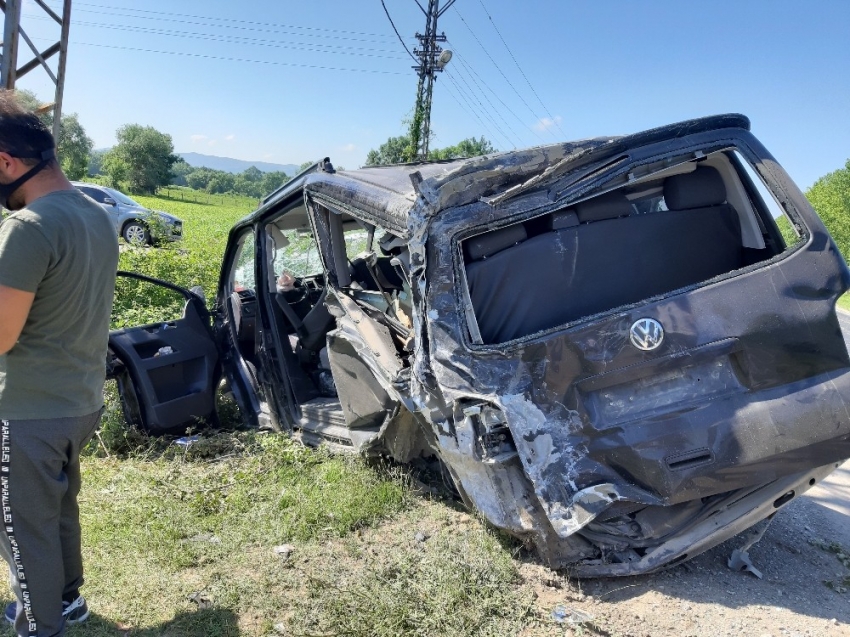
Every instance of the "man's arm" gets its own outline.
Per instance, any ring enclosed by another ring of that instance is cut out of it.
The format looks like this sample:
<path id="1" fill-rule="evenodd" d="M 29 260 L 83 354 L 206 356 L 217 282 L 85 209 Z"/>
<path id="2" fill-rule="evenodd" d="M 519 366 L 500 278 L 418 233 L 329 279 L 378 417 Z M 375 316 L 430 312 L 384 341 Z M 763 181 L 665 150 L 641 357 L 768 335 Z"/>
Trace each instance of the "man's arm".
<path id="1" fill-rule="evenodd" d="M 13 348 L 19 338 L 27 319 L 35 296 L 35 292 L 26 292 L 13 288 L 0 285 L 0 355 L 6 354 Z"/>

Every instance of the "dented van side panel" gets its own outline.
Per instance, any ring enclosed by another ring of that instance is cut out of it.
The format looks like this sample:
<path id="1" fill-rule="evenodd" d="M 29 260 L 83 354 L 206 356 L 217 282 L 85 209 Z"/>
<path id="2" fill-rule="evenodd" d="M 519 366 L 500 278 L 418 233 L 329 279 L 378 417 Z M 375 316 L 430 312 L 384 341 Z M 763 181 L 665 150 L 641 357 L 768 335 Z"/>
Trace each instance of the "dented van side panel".
<path id="1" fill-rule="evenodd" d="M 542 555 L 554 565 L 598 559 L 601 551 L 627 548 L 587 540 L 589 524 L 644 507 L 668 507 L 723 494 L 765 489 L 760 496 L 750 493 L 738 516 L 752 524 L 773 511 L 760 503 L 773 493 L 766 485 L 790 482 L 803 491 L 816 470 L 850 456 L 850 364 L 835 313 L 835 300 L 850 286 L 850 273 L 831 238 L 803 196 L 769 154 L 745 129 L 725 129 L 673 139 L 629 151 L 631 163 L 691 146 L 732 145 L 754 160 L 783 207 L 805 233 L 806 241 L 794 250 L 703 284 L 500 345 L 475 344 L 459 242 L 474 230 L 496 227 L 539 214 L 546 202 L 533 198 L 486 203 L 479 201 L 441 210 L 429 203 L 427 181 L 411 214 L 409 227 L 415 314 L 416 347 L 410 388 L 419 418 L 434 431 L 437 448 L 467 500 L 497 526 L 535 542 Z M 630 344 L 629 327 L 646 316 L 657 320 L 666 332 L 661 346 L 649 353 Z M 634 573 L 660 567 L 684 552 L 666 549 L 634 567 L 598 562 L 586 568 L 593 575 Z M 613 172 L 564 190 L 559 207 L 604 183 Z M 736 532 L 733 524 L 690 538 L 704 549 Z M 541 282 L 558 295 L 558 279 L 540 272 Z M 516 303 L 523 303 L 523 290 L 516 290 Z"/>

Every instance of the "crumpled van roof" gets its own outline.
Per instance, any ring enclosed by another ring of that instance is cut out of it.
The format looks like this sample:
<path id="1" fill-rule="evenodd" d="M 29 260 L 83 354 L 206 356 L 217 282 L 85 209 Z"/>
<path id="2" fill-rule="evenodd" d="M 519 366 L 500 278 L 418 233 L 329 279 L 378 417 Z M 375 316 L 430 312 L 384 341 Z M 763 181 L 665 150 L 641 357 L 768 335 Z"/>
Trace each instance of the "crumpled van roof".
<path id="1" fill-rule="evenodd" d="M 465 159 L 369 167 L 351 171 L 315 172 L 306 177 L 303 188 L 308 195 L 341 210 L 356 210 L 358 217 L 365 218 L 403 238 L 409 237 L 409 217 L 419 197 L 431 214 L 450 207 L 460 206 L 496 196 L 503 198 L 515 191 L 523 191 L 556 178 L 564 173 L 576 163 L 619 153 L 630 148 L 699 132 L 724 128 L 751 128 L 747 117 L 737 114 L 727 114 L 685 121 L 628 136 L 595 138 L 535 147 Z"/>

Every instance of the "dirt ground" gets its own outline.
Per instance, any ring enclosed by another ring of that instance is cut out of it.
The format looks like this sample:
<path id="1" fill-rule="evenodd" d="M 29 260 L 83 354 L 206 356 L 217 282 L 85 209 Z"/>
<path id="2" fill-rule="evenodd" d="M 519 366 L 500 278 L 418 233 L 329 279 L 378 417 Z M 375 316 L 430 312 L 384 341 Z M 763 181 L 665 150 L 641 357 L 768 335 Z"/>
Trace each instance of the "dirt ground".
<path id="1" fill-rule="evenodd" d="M 850 636 L 850 591 L 839 592 L 841 580 L 850 576 L 850 571 L 833 551 L 823 545 L 835 542 L 841 547 L 850 548 L 850 465 L 849 461 L 827 480 L 778 514 L 759 543 L 749 550 L 753 563 L 763 574 L 762 580 L 747 572 L 733 572 L 725 566 L 728 556 L 742 541 L 736 538 L 667 572 L 643 577 L 574 582 L 558 590 L 544 568 L 532 563 L 525 563 L 520 570 L 538 593 L 537 603 L 545 607 L 565 606 L 567 612 L 574 611 L 594 617 L 595 628 L 587 627 L 585 634 L 617 635 L 636 637 L 661 635 L 696 636 L 746 635 L 755 637 Z"/>

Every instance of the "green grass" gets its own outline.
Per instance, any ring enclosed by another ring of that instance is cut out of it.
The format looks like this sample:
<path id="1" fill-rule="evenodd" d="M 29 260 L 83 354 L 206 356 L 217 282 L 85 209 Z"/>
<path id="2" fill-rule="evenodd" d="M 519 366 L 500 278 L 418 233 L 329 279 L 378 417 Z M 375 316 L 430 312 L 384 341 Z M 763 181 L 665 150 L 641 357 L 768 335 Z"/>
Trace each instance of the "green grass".
<path id="1" fill-rule="evenodd" d="M 93 615 L 89 623 L 69 629 L 70 637 L 145 636 L 161 635 L 186 637 L 299 635 L 410 636 L 513 635 L 533 624 L 548 626 L 548 612 L 535 606 L 534 594 L 519 575 L 518 546 L 468 514 L 456 510 L 451 502 L 432 502 L 414 494 L 410 477 L 398 467 L 369 464 L 363 459 L 307 449 L 278 434 L 223 433 L 206 436 L 186 449 L 160 441 L 138 446 L 131 455 L 89 453 L 83 459 L 83 489 L 80 499 L 86 579 L 84 591 Z M 284 557 L 274 550 L 281 544 L 289 544 L 292 552 Z M 0 626 L 0 637 L 11 637 L 11 629 Z"/>
<path id="2" fill-rule="evenodd" d="M 207 614 L 192 618 L 198 629 L 164 634 L 195 635 L 263 634 L 255 631 L 237 632 L 227 625 L 246 613 L 263 613 L 263 609 L 276 609 L 287 602 L 286 596 L 269 600 L 268 589 L 283 559 L 273 552 L 273 546 L 291 542 L 301 552 L 303 547 L 341 538 L 408 508 L 411 498 L 405 475 L 396 470 L 371 467 L 358 458 L 332 456 L 325 452 L 306 449 L 279 435 L 247 433 L 214 435 L 184 449 L 174 445 L 127 458 L 85 456 L 83 463 L 84 488 L 80 500 L 87 582 L 84 592 L 100 619 L 74 633 L 87 635 L 114 634 L 105 628 L 124 625 L 150 630 L 194 615 L 199 608 L 189 597 L 197 591 L 214 606 Z"/>
<path id="3" fill-rule="evenodd" d="M 389 637 L 400 635 L 429 637 L 433 635 L 498 635 L 515 634 L 534 614 L 532 597 L 516 590 L 519 578 L 515 562 L 493 534 L 479 529 L 440 534 L 420 545 L 400 544 L 388 555 L 373 559 L 357 556 L 367 562 L 366 568 L 351 574 L 328 573 L 325 577 L 313 575 L 306 579 L 308 597 L 294 608 L 295 623 L 303 626 L 307 634 Z"/>
<path id="4" fill-rule="evenodd" d="M 257 200 L 241 197 L 222 197 L 222 203 L 211 204 L 191 202 L 164 196 L 133 196 L 144 206 L 176 215 L 184 221 L 184 237 L 182 241 L 161 244 L 157 248 L 124 246 L 119 258 L 119 268 L 158 278 L 186 288 L 201 286 L 210 301 L 214 298 L 220 274 L 221 263 L 229 231 L 233 224 L 255 208 Z M 122 278 L 117 283 L 115 304 L 113 312 L 113 327 L 121 327 L 171 319 L 179 316 L 183 301 L 179 295 L 153 285 Z"/>
<path id="5" fill-rule="evenodd" d="M 838 302 L 838 306 L 842 309 L 850 312 L 850 294 L 846 294 L 839 297 Z"/>

